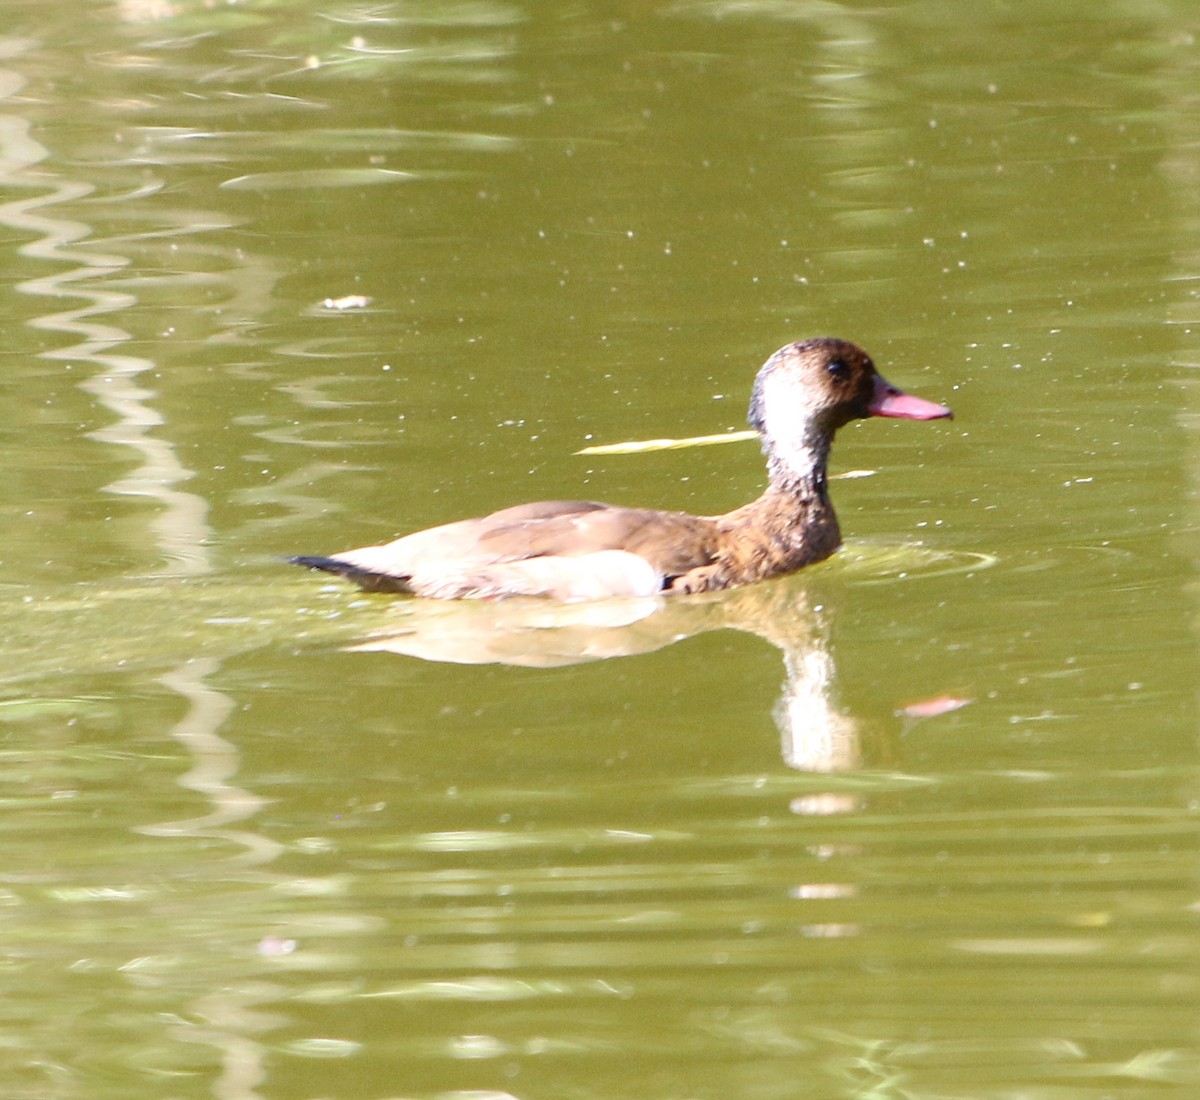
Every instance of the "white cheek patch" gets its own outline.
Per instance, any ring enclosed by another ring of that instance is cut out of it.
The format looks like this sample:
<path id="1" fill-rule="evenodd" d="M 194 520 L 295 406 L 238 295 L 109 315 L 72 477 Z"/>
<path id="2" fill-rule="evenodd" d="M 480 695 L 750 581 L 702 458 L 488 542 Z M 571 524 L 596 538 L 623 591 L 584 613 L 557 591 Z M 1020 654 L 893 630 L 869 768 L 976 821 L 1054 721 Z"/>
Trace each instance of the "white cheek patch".
<path id="1" fill-rule="evenodd" d="M 769 434 L 780 436 L 791 434 L 799 427 L 812 419 L 817 410 L 812 387 L 793 371 L 775 371 L 765 381 L 763 392 L 764 417 Z"/>
<path id="2" fill-rule="evenodd" d="M 818 426 L 819 404 L 814 400 L 812 387 L 796 374 L 778 372 L 767 378 L 764 385 L 765 435 L 769 449 L 775 459 L 797 474 L 808 474 L 824 461 L 829 449 L 829 438 Z"/>

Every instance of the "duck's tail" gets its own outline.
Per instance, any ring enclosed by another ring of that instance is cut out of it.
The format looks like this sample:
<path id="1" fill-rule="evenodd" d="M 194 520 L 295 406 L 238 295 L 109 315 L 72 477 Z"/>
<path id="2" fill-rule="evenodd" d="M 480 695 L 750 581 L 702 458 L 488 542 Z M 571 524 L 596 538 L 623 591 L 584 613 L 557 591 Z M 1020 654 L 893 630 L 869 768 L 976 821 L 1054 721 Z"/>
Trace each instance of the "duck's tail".
<path id="1" fill-rule="evenodd" d="M 339 559 L 319 556 L 295 556 L 287 559 L 291 563 L 307 568 L 328 572 L 345 578 L 360 586 L 364 591 L 391 593 L 413 593 L 408 578 L 373 572 Z"/>

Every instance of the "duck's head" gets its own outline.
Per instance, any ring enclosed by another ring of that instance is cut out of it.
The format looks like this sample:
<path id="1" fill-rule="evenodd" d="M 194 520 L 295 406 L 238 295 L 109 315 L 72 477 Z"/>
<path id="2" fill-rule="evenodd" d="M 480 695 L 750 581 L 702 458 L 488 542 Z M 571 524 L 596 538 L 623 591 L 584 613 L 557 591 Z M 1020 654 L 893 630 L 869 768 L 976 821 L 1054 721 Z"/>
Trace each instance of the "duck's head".
<path id="1" fill-rule="evenodd" d="M 822 468 L 835 430 L 852 420 L 875 416 L 921 420 L 952 417 L 950 408 L 907 394 L 891 385 L 877 371 L 870 357 L 853 343 L 831 338 L 818 338 L 788 345 L 773 354 L 760 369 L 754 384 L 748 415 L 750 426 L 762 434 L 764 447 L 772 461 L 773 472 L 803 476 Z"/>

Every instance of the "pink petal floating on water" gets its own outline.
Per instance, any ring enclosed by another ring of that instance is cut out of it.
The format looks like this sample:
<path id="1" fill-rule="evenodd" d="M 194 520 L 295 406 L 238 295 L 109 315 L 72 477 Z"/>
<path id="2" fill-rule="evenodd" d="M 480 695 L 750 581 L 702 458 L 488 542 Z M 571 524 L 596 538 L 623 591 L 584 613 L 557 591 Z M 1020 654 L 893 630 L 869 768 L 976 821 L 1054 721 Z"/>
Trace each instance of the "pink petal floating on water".
<path id="1" fill-rule="evenodd" d="M 973 699 L 955 697 L 948 695 L 942 695 L 918 701 L 905 705 L 896 712 L 900 716 L 917 719 L 937 716 L 957 710 L 970 704 Z"/>

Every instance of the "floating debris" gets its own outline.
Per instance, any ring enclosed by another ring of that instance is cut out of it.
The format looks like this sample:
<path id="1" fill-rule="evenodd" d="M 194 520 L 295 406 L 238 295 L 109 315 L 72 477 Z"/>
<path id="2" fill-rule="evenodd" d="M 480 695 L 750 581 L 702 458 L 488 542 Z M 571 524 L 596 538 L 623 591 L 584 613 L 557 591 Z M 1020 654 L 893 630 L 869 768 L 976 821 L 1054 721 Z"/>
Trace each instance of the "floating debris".
<path id="1" fill-rule="evenodd" d="M 962 708 L 972 703 L 973 699 L 961 698 L 948 695 L 942 695 L 908 704 L 895 711 L 898 716 L 916 719 L 933 717 L 952 712 Z"/>
<path id="2" fill-rule="evenodd" d="M 630 441 L 604 445 L 590 446 L 576 452 L 577 455 L 593 455 L 630 454 L 708 445 L 731 442 L 739 442 L 759 438 L 759 433 L 751 430 L 677 439 L 664 438 L 640 441 Z"/>
<path id="3" fill-rule="evenodd" d="M 340 311 L 365 308 L 371 304 L 373 300 L 370 296 L 358 294 L 351 294 L 336 298 L 324 298 L 320 304 L 321 308 L 333 311 Z"/>

